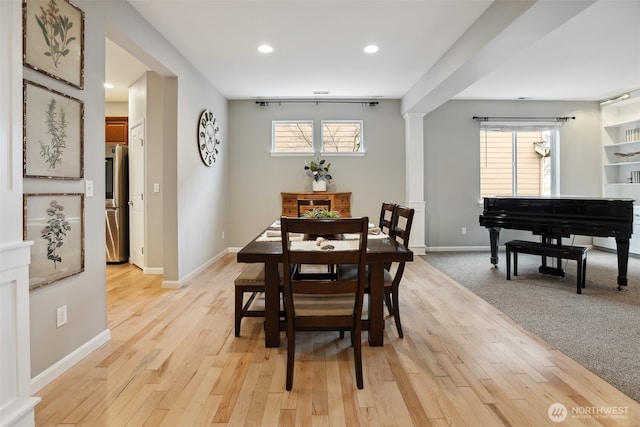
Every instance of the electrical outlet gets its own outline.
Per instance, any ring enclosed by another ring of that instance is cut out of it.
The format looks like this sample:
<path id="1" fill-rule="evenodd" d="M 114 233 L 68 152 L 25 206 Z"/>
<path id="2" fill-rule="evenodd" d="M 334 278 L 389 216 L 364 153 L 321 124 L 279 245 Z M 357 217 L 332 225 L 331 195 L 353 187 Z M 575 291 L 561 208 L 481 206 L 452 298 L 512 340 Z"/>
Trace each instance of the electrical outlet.
<path id="1" fill-rule="evenodd" d="M 225 238 L 225 233 L 226 232 L 222 231 L 222 237 L 221 235 L 223 241 Z"/>
<path id="2" fill-rule="evenodd" d="M 62 326 L 67 323 L 67 305 L 64 305 L 56 309 L 56 324 L 58 328 Z"/>
<path id="3" fill-rule="evenodd" d="M 466 227 L 462 227 L 461 232 L 462 235 L 466 235 L 467 233 L 467 229 Z"/>

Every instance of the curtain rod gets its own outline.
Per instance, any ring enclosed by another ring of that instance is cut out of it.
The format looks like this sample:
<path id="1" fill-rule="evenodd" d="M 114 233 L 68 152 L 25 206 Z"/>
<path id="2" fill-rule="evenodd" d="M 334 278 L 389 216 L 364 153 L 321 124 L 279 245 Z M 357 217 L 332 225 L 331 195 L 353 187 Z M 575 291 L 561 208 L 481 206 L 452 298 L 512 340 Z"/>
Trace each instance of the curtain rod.
<path id="1" fill-rule="evenodd" d="M 473 116 L 473 120 L 481 122 L 492 121 L 530 121 L 543 120 L 547 121 L 552 120 L 563 123 L 576 119 L 576 117 L 499 117 L 477 116 Z"/>
<path id="2" fill-rule="evenodd" d="M 362 106 L 375 107 L 380 103 L 378 101 L 362 100 L 351 100 L 329 99 L 265 99 L 255 100 L 255 104 L 260 105 L 258 106 L 266 107 L 273 103 L 281 104 L 286 103 L 301 103 L 326 104 L 333 103 L 340 104 L 361 104 Z"/>

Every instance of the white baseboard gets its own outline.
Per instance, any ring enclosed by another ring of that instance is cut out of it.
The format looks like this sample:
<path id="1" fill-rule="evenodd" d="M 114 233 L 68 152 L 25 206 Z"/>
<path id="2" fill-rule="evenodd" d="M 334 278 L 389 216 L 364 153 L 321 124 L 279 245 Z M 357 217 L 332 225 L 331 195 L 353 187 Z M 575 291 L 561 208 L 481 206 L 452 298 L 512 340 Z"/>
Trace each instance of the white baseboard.
<path id="1" fill-rule="evenodd" d="M 427 247 L 426 250 L 428 252 L 453 252 L 474 251 L 487 251 L 491 250 L 489 246 L 456 246 L 454 247 Z"/>
<path id="2" fill-rule="evenodd" d="M 110 340 L 110 330 L 106 329 L 78 348 L 33 378 L 31 380 L 31 395 L 36 393 L 54 380 L 76 364 L 91 353 Z"/>
<path id="3" fill-rule="evenodd" d="M 160 275 L 164 274 L 163 268 L 161 267 L 145 267 L 142 269 L 144 274 L 153 275 Z"/>
<path id="4" fill-rule="evenodd" d="M 211 265 L 228 253 L 229 253 L 229 249 L 226 249 L 221 252 L 195 269 L 190 273 L 186 276 L 182 278 L 178 281 L 163 281 L 162 287 L 168 289 L 178 289 L 186 285 L 189 281 L 195 277 Z"/>

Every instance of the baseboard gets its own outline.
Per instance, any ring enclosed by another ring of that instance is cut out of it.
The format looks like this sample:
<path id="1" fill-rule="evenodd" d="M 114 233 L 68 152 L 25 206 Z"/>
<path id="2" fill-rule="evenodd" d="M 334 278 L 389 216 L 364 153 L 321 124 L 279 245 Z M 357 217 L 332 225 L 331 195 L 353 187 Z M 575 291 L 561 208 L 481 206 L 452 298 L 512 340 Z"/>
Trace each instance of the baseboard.
<path id="1" fill-rule="evenodd" d="M 228 253 L 229 253 L 229 249 L 225 249 L 218 254 L 195 269 L 190 273 L 186 276 L 182 278 L 178 281 L 163 281 L 162 287 L 168 289 L 178 289 L 186 285 L 189 281 L 195 277 L 211 265 Z"/>
<path id="2" fill-rule="evenodd" d="M 155 275 L 160 275 L 164 274 L 164 271 L 162 267 L 145 267 L 142 269 L 144 274 Z"/>
<path id="3" fill-rule="evenodd" d="M 482 251 L 489 251 L 491 247 L 487 246 L 456 246 L 454 247 L 427 247 L 426 250 L 428 252 L 456 252 L 473 251 L 477 252 Z"/>
<path id="4" fill-rule="evenodd" d="M 66 356 L 33 378 L 31 380 L 31 394 L 35 394 L 47 385 L 53 381 L 84 358 L 110 340 L 110 330 L 106 329 Z"/>
<path id="5" fill-rule="evenodd" d="M 411 246 L 410 244 L 409 248 L 413 253 L 415 255 L 425 255 L 426 253 L 426 247 L 425 245 Z"/>

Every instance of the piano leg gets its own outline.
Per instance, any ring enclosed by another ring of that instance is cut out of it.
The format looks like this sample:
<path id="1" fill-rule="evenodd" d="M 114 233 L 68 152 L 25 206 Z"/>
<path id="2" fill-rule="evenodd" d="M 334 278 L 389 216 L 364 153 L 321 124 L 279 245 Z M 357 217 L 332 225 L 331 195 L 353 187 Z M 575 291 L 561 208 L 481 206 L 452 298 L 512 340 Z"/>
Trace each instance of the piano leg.
<path id="1" fill-rule="evenodd" d="M 498 260 L 498 249 L 499 235 L 501 228 L 489 228 L 490 239 L 491 257 L 491 262 L 495 268 L 497 268 Z"/>
<path id="2" fill-rule="evenodd" d="M 617 251 L 618 265 L 618 290 L 622 290 L 622 286 L 627 286 L 627 273 L 629 250 L 629 238 L 616 238 Z"/>

